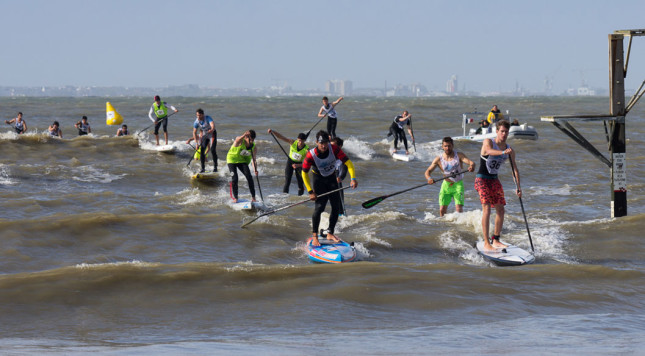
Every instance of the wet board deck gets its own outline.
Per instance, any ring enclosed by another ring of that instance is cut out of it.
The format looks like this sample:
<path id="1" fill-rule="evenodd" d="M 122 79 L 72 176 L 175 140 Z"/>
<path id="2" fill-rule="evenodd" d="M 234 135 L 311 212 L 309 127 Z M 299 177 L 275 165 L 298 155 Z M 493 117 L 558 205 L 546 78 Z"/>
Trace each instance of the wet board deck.
<path id="1" fill-rule="evenodd" d="M 262 202 L 251 202 L 250 200 L 246 199 L 238 199 L 238 202 L 236 203 L 231 202 L 231 207 L 236 210 L 267 210 L 267 209 L 266 205 Z"/>
<path id="2" fill-rule="evenodd" d="M 396 160 L 405 161 L 410 161 L 414 159 L 414 157 L 412 154 L 408 155 L 406 155 L 404 150 L 400 150 L 393 153 L 392 154 L 392 158 Z"/>
<path id="3" fill-rule="evenodd" d="M 197 173 L 193 175 L 192 175 L 191 179 L 195 180 L 204 181 L 210 181 L 214 180 L 218 177 L 218 173 L 216 172 L 206 172 L 202 173 Z"/>
<path id="4" fill-rule="evenodd" d="M 527 251 L 519 247 L 505 243 L 507 247 L 503 249 L 496 249 L 493 251 L 484 251 L 484 242 L 480 240 L 475 244 L 478 251 L 485 259 L 494 263 L 500 266 L 515 266 L 533 263 L 535 259 L 534 255 Z"/>
<path id="5" fill-rule="evenodd" d="M 320 246 L 314 246 L 311 244 L 312 238 L 307 239 L 308 256 L 311 261 L 319 263 L 343 263 L 355 261 L 357 253 L 352 243 L 348 243 L 343 241 L 336 243 L 330 240 L 323 238 L 319 238 Z"/>
<path id="6" fill-rule="evenodd" d="M 144 149 L 154 151 L 165 153 L 170 153 L 174 152 L 176 148 L 174 145 L 170 144 L 166 145 L 162 145 L 156 146 L 144 147 Z"/>

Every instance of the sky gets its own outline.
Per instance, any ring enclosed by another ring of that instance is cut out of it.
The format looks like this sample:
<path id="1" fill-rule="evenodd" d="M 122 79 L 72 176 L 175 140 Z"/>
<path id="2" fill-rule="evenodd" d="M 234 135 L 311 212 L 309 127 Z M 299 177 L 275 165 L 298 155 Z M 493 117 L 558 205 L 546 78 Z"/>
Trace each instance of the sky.
<path id="1" fill-rule="evenodd" d="M 0 39 L 0 86 L 103 86 L 158 87 L 191 84 L 221 88 L 256 88 L 287 85 L 295 89 L 323 89 L 326 81 L 333 79 L 352 80 L 354 88 L 380 88 L 419 82 L 430 90 L 444 90 L 451 75 L 458 75 L 458 89 L 474 91 L 512 91 L 517 85 L 534 92 L 544 91 L 546 77 L 551 81 L 555 93 L 586 84 L 593 88 L 608 89 L 608 35 L 616 30 L 645 28 L 645 1 L 551 0 L 532 1 L 464 0 L 369 0 L 320 1 L 298 0 L 155 0 L 0 0 L 0 21 L 2 28 Z M 634 37 L 626 87 L 635 90 L 645 78 L 645 37 Z"/>

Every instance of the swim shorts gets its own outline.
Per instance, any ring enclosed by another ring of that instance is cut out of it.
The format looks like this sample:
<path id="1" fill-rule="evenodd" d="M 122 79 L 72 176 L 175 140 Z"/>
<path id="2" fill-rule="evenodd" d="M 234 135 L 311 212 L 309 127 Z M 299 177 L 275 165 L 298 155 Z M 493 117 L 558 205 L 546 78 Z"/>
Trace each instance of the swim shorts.
<path id="1" fill-rule="evenodd" d="M 478 191 L 480 198 L 481 204 L 500 205 L 506 205 L 503 188 L 501 182 L 496 178 L 492 179 L 488 178 L 484 178 L 476 177 L 474 187 Z"/>
<path id="2" fill-rule="evenodd" d="M 458 182 L 451 182 L 444 180 L 442 184 L 441 189 L 439 195 L 439 202 L 440 206 L 446 206 L 450 205 L 453 198 L 456 205 L 464 205 L 464 189 L 463 180 Z"/>

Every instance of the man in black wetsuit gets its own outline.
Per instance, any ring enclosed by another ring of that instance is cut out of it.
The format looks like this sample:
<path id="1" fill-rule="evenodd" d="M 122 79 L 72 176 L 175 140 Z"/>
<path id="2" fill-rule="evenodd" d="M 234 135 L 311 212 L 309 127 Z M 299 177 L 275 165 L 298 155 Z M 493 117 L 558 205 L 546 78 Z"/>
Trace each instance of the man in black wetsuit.
<path id="1" fill-rule="evenodd" d="M 406 136 L 404 131 L 404 127 L 407 126 L 407 129 L 411 137 L 412 142 L 414 142 L 414 137 L 411 128 L 411 116 L 406 109 L 401 115 L 397 115 L 391 125 L 389 130 L 388 137 L 394 135 L 392 153 L 396 153 L 398 149 L 398 142 L 401 141 L 404 143 L 405 151 L 406 155 L 409 154 L 408 148 L 408 144 Z"/>

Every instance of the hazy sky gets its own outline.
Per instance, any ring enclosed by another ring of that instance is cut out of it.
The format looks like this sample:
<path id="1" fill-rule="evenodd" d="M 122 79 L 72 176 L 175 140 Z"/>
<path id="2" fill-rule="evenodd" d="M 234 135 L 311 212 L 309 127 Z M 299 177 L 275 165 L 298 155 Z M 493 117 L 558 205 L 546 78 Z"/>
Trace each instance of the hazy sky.
<path id="1" fill-rule="evenodd" d="M 78 85 L 89 86 L 159 86 L 193 84 L 223 88 L 258 87 L 287 84 L 296 89 L 322 89 L 327 79 L 348 79 L 358 88 L 392 86 L 399 84 L 421 83 L 432 90 L 443 90 L 451 74 L 459 75 L 459 89 L 482 91 L 511 91 L 517 84 L 532 91 L 543 91 L 545 77 L 550 77 L 556 93 L 584 82 L 593 87 L 608 89 L 608 35 L 615 30 L 645 28 L 645 1 L 550 0 L 534 1 L 457 0 L 443 1 L 422 0 L 318 1 L 298 0 L 156 1 L 32 0 L 0 0 L 0 21 L 2 28 L 0 39 L 0 86 Z M 645 37 L 634 37 L 626 88 L 636 88 L 645 77 Z"/>

